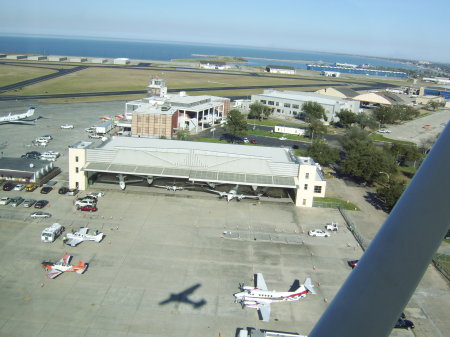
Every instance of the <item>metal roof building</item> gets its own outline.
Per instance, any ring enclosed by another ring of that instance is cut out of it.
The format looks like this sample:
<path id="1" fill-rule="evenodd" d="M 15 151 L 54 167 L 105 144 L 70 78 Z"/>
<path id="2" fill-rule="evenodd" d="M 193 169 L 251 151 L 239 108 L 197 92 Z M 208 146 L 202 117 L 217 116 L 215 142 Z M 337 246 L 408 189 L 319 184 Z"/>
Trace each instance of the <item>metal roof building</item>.
<path id="1" fill-rule="evenodd" d="M 54 169 L 53 162 L 35 159 L 19 158 L 2 157 L 0 160 L 0 180 L 6 180 L 18 182 L 29 183 L 40 183 L 40 181 Z"/>
<path id="2" fill-rule="evenodd" d="M 69 185 L 84 190 L 87 184 L 87 179 L 97 173 L 109 173 L 141 177 L 145 177 L 149 183 L 156 177 L 167 177 L 183 179 L 192 182 L 199 182 L 253 186 L 254 190 L 259 187 L 271 187 L 288 188 L 300 191 L 301 197 L 296 197 L 300 202 L 299 206 L 312 206 L 313 196 L 324 196 L 326 183 L 320 169 L 311 158 L 297 157 L 289 149 L 268 147 L 181 141 L 163 139 L 128 137 L 113 137 L 98 147 L 83 142 L 75 144 L 69 149 Z"/>

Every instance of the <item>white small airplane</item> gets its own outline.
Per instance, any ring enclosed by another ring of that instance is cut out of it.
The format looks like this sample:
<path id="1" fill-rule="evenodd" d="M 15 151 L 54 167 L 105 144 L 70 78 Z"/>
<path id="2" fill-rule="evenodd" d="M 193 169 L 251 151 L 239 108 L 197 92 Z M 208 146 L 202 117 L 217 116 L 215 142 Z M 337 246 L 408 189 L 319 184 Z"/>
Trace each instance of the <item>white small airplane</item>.
<path id="1" fill-rule="evenodd" d="M 56 278 L 56 277 L 65 272 L 76 272 L 80 274 L 84 273 L 88 267 L 88 263 L 81 261 L 76 265 L 70 265 L 70 261 L 72 256 L 66 253 L 65 253 L 63 257 L 60 261 L 54 263 L 52 262 L 42 262 L 44 269 L 51 271 L 47 274 L 47 278 L 52 279 Z"/>
<path id="2" fill-rule="evenodd" d="M 185 189 L 184 187 L 173 185 L 152 185 L 153 187 L 162 188 L 171 191 L 180 191 Z"/>
<path id="3" fill-rule="evenodd" d="M 104 235 L 104 233 L 98 233 L 97 235 L 93 235 L 87 234 L 89 229 L 85 227 L 81 227 L 79 231 L 73 233 L 69 232 L 68 232 L 66 236 L 68 240 L 66 244 L 71 246 L 73 247 L 84 241 L 92 241 L 99 242 L 103 239 Z"/>
<path id="4" fill-rule="evenodd" d="M 247 307 L 257 309 L 264 322 L 268 322 L 270 318 L 270 303 L 292 301 L 296 301 L 302 298 L 306 297 L 307 293 L 316 294 L 310 278 L 306 279 L 304 284 L 300 285 L 297 279 L 291 288 L 292 291 L 285 292 L 269 291 L 265 282 L 262 273 L 257 273 L 255 281 L 255 287 L 250 287 L 240 284 L 241 292 L 234 294 L 235 299 L 235 303 L 241 303 L 242 308 Z"/>
<path id="5" fill-rule="evenodd" d="M 8 123 L 15 124 L 25 124 L 30 125 L 35 124 L 35 121 L 40 118 L 39 117 L 35 119 L 31 120 L 26 120 L 26 118 L 33 116 L 36 108 L 34 107 L 29 107 L 28 111 L 26 113 L 18 114 L 14 114 L 14 116 L 11 112 L 6 116 L 4 116 L 0 117 L 0 124 L 4 124 Z"/>
<path id="6" fill-rule="evenodd" d="M 207 189 L 207 191 L 218 194 L 220 199 L 221 198 L 226 197 L 227 202 L 228 202 L 234 199 L 237 199 L 237 201 L 241 201 L 243 199 L 252 199 L 259 200 L 261 195 L 253 196 L 251 195 L 237 194 L 238 186 L 237 184 L 236 186 L 229 191 L 230 192 L 225 192 L 219 191 L 212 189 Z"/>

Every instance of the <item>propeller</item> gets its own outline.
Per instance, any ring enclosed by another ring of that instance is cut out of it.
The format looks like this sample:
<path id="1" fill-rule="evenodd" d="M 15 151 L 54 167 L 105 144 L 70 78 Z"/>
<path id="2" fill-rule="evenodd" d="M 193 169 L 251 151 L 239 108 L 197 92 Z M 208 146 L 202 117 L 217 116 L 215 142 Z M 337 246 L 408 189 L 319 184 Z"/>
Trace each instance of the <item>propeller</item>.
<path id="1" fill-rule="evenodd" d="M 239 283 L 239 288 L 242 292 L 244 289 L 244 283 Z"/>

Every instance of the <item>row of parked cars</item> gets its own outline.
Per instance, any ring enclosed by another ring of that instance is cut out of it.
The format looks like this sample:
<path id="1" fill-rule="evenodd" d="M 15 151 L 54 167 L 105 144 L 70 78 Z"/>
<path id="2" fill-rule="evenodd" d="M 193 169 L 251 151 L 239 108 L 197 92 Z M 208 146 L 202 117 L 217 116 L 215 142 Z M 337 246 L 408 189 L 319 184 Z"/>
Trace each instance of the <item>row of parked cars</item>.
<path id="1" fill-rule="evenodd" d="M 25 199 L 24 198 L 20 196 L 9 198 L 11 197 L 1 197 L 0 200 L 0 205 L 8 205 L 15 207 L 19 206 L 21 203 L 24 207 L 29 208 L 33 206 L 38 209 L 44 208 L 49 202 L 48 200 L 38 200 L 29 198 Z"/>
<path id="2" fill-rule="evenodd" d="M 101 192 L 99 193 L 92 193 L 85 196 L 77 199 L 75 202 L 75 206 L 76 206 L 78 210 L 83 211 L 95 212 L 98 210 L 97 205 L 98 199 L 104 195 L 105 194 Z"/>
<path id="3" fill-rule="evenodd" d="M 60 153 L 54 151 L 50 151 L 42 152 L 42 153 L 38 151 L 31 151 L 21 156 L 22 158 L 33 159 L 37 159 L 51 161 L 55 161 L 60 155 Z"/>

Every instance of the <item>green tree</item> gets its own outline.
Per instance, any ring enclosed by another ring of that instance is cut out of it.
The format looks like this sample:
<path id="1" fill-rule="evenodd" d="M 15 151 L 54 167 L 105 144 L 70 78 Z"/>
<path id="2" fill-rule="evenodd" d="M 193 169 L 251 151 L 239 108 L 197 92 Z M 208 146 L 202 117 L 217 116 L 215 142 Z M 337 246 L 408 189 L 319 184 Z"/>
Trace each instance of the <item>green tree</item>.
<path id="1" fill-rule="evenodd" d="M 393 155 L 399 165 L 403 166 L 408 162 L 414 162 L 420 159 L 421 158 L 421 154 L 419 150 L 416 145 L 411 145 L 399 144 L 393 143 L 390 147 L 390 151 Z"/>
<path id="2" fill-rule="evenodd" d="M 182 129 L 184 130 L 179 130 L 176 132 L 176 136 L 177 140 L 189 140 L 190 138 L 190 131 L 188 130 Z"/>
<path id="3" fill-rule="evenodd" d="M 443 106 L 443 104 L 435 100 L 431 100 L 425 105 L 426 109 L 436 111 L 439 107 Z"/>
<path id="4" fill-rule="evenodd" d="M 244 136 L 247 132 L 247 123 L 244 116 L 243 116 L 239 110 L 235 109 L 231 110 L 227 116 L 227 121 L 224 127 L 226 131 L 230 134 L 235 138 Z"/>
<path id="5" fill-rule="evenodd" d="M 375 108 L 373 112 L 374 117 L 381 125 L 386 124 L 393 124 L 397 118 L 393 114 L 391 109 L 387 106 L 380 106 L 376 108 Z"/>
<path id="6" fill-rule="evenodd" d="M 258 118 L 260 121 L 264 118 L 268 118 L 272 112 L 272 109 L 271 109 L 265 105 L 259 102 L 255 102 L 249 106 L 250 110 L 249 115 L 248 113 L 248 118 Z"/>
<path id="7" fill-rule="evenodd" d="M 301 109 L 307 123 L 315 119 L 316 120 L 322 119 L 326 120 L 325 110 L 322 105 L 316 102 L 308 101 L 303 104 Z"/>
<path id="8" fill-rule="evenodd" d="M 388 174 L 393 174 L 397 170 L 394 159 L 391 154 L 374 145 L 372 141 L 368 138 L 368 134 L 363 129 L 353 128 L 348 131 L 346 136 L 341 141 L 344 151 L 344 157 L 340 163 L 340 169 L 342 173 L 354 177 L 355 179 L 364 181 L 370 184 L 380 179 L 380 172 L 385 172 Z"/>
<path id="9" fill-rule="evenodd" d="M 322 140 L 314 140 L 310 146 L 306 149 L 306 155 L 312 157 L 317 162 L 324 166 L 328 166 L 336 162 L 339 158 L 339 150 L 335 148 L 330 147 L 326 141 Z"/>
<path id="10" fill-rule="evenodd" d="M 326 126 L 319 120 L 317 119 L 312 119 L 309 124 L 308 127 L 308 134 L 311 139 L 322 139 L 325 134 L 326 134 L 327 130 Z"/>
<path id="11" fill-rule="evenodd" d="M 343 126 L 344 127 L 349 127 L 354 123 L 356 122 L 356 114 L 351 111 L 352 110 L 347 109 L 343 109 L 338 113 L 336 113 L 336 115 L 339 119 L 339 124 Z"/>
<path id="12" fill-rule="evenodd" d="M 411 120 L 415 118 L 420 114 L 418 110 L 410 106 L 404 105 L 393 105 L 389 106 L 380 106 L 376 108 L 373 112 L 375 119 L 381 124 L 393 124 L 399 122 L 397 121 L 402 121 Z"/>
<path id="13" fill-rule="evenodd" d="M 404 181 L 394 180 L 390 180 L 387 185 L 383 185 L 377 188 L 377 194 L 379 199 L 390 209 L 394 207 L 399 198 L 400 198 L 406 187 L 406 183 Z"/>
<path id="14" fill-rule="evenodd" d="M 356 124 L 362 129 L 368 128 L 371 129 L 375 129 L 377 128 L 379 124 L 375 119 L 374 117 L 365 113 L 358 113 L 360 114 L 356 115 Z"/>

